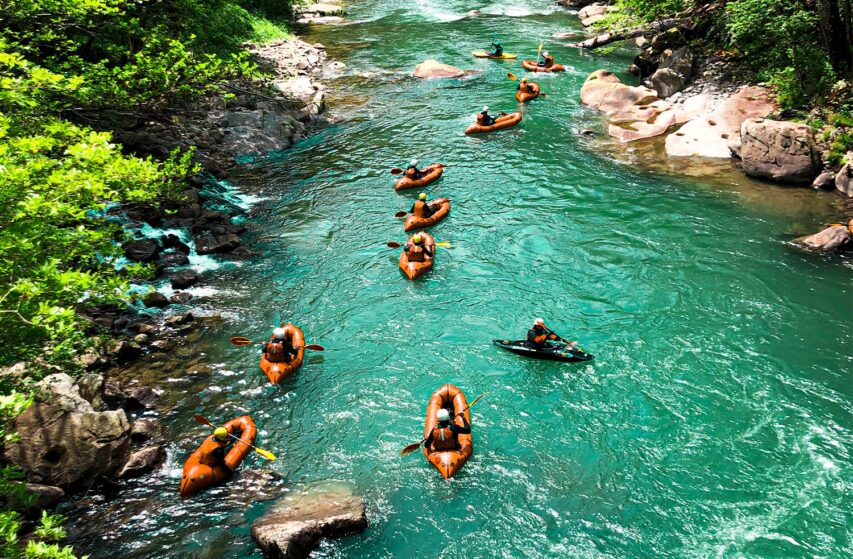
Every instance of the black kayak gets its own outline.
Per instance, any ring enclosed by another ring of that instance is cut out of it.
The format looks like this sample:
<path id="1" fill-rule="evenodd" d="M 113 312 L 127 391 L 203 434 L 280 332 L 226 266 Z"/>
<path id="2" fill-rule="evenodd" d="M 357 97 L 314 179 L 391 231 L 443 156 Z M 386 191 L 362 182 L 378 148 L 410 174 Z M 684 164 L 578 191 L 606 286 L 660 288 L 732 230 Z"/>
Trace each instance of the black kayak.
<path id="1" fill-rule="evenodd" d="M 526 346 L 526 340 L 520 340 L 512 341 L 495 339 L 493 343 L 497 346 L 517 354 L 532 358 L 565 362 L 577 362 L 593 360 L 595 356 L 585 352 L 579 348 L 575 349 L 570 348 L 564 344 L 556 345 L 549 345 L 542 349 L 537 349 Z"/>

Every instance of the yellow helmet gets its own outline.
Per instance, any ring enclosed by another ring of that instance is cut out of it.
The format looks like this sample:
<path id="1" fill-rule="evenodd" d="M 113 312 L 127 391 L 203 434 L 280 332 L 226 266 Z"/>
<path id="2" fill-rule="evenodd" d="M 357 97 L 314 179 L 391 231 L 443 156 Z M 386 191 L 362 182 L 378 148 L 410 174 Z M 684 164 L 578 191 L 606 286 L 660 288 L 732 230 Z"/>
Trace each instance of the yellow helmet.
<path id="1" fill-rule="evenodd" d="M 220 441 L 223 441 L 227 439 L 229 433 L 228 432 L 224 427 L 219 427 L 215 429 L 214 434 L 214 438 L 215 438 Z"/>
<path id="2" fill-rule="evenodd" d="M 413 236 L 412 239 L 415 244 L 421 244 L 422 240 L 422 239 L 421 235 L 417 234 Z"/>
<path id="3" fill-rule="evenodd" d="M 526 77 L 522 77 L 520 80 L 521 83 L 526 83 L 528 81 Z"/>
<path id="4" fill-rule="evenodd" d="M 423 192 L 419 194 L 419 199 L 422 200 L 426 200 L 427 196 L 425 192 L 424 194 Z"/>

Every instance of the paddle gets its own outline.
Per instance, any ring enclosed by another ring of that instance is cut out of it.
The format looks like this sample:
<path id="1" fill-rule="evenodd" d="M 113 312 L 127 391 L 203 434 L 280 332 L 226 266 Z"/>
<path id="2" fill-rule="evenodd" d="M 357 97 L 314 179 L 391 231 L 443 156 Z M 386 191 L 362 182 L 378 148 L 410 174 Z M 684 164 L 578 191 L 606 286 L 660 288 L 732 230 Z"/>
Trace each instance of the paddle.
<path id="1" fill-rule="evenodd" d="M 240 347 L 246 346 L 255 342 L 243 336 L 235 336 L 229 339 L 231 344 Z M 306 349 L 317 351 L 325 351 L 324 347 L 318 344 L 309 344 L 304 346 L 305 350 Z"/>
<path id="2" fill-rule="evenodd" d="M 405 217 L 408 213 L 409 212 L 404 211 L 400 211 L 396 213 L 395 212 L 394 217 L 399 218 Z"/>
<path id="3" fill-rule="evenodd" d="M 229 432 L 229 437 L 249 446 L 257 453 L 262 456 L 272 461 L 276 461 L 276 456 L 270 452 L 266 450 L 257 447 L 249 443 L 247 443 Z M 206 425 L 210 427 L 215 427 L 208 419 L 204 417 L 199 415 L 194 415 L 194 419 L 200 423 Z"/>
<path id="4" fill-rule="evenodd" d="M 436 247 L 449 248 L 453 248 L 451 242 L 438 242 L 434 244 Z M 399 248 L 403 246 L 399 243 L 395 242 L 388 242 L 387 245 L 390 248 Z"/>
<path id="5" fill-rule="evenodd" d="M 400 168 L 392 168 L 389 172 L 393 175 L 398 175 L 404 173 L 404 170 Z M 438 165 L 442 167 L 443 168 L 448 168 L 449 166 L 445 164 L 439 163 L 435 164 L 432 165 Z"/>
<path id="6" fill-rule="evenodd" d="M 558 338 L 561 341 L 567 344 L 571 348 L 573 347 L 586 355 L 586 351 L 577 344 L 577 342 L 571 342 L 566 340 L 549 329 L 545 328 L 548 333 L 552 334 Z"/>
<path id="7" fill-rule="evenodd" d="M 539 63 L 539 59 L 540 61 L 541 54 L 543 47 L 543 42 L 540 42 L 540 44 L 538 48 L 537 57 L 537 66 Z"/>
<path id="8" fill-rule="evenodd" d="M 401 451 L 401 456 L 405 456 L 411 453 L 419 448 L 428 438 L 425 438 L 418 442 L 419 443 L 414 443 L 407 446 Z M 453 419 L 462 415 L 488 393 L 487 391 L 476 398 L 463 410 L 455 415 L 454 415 Z"/>

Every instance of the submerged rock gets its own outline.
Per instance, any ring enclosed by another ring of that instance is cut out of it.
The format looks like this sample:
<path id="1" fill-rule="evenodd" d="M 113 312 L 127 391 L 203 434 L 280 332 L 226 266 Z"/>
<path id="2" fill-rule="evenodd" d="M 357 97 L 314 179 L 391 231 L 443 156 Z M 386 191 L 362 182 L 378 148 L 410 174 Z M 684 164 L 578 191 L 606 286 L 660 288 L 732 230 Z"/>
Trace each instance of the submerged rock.
<path id="1" fill-rule="evenodd" d="M 781 182 L 806 184 L 811 182 L 820 168 L 820 156 L 815 145 L 811 128 L 805 125 L 786 121 L 776 121 L 759 118 L 746 119 L 741 126 L 741 144 L 739 153 L 743 163 L 743 169 L 747 175 L 766 178 Z"/>
<path id="2" fill-rule="evenodd" d="M 58 486 L 64 488 L 77 487 L 91 483 L 100 476 L 110 477 L 126 463 L 129 453 L 129 441 L 130 425 L 124 410 L 78 413 L 43 403 L 35 403 L 13 422 L 12 429 L 20 435 L 20 441 L 7 443 L 3 452 L 3 459 L 22 468 L 30 482 Z"/>
<path id="3" fill-rule="evenodd" d="M 853 243 L 853 235 L 850 231 L 851 227 L 843 225 L 834 225 L 827 228 L 815 234 L 797 239 L 793 242 L 809 250 L 825 253 L 833 252 L 847 248 L 850 248 Z"/>
<path id="4" fill-rule="evenodd" d="M 184 289 L 193 285 L 199 281 L 200 277 L 199 273 L 191 269 L 183 269 L 176 272 L 170 276 L 170 280 L 171 286 L 175 289 Z"/>
<path id="5" fill-rule="evenodd" d="M 428 59 L 416 66 L 413 76 L 417 78 L 427 79 L 438 78 L 447 78 L 451 79 L 464 77 L 467 73 L 459 68 L 445 64 L 433 59 Z"/>
<path id="6" fill-rule="evenodd" d="M 835 173 L 828 171 L 824 171 L 814 179 L 811 186 L 815 189 L 825 189 L 829 190 L 835 188 Z"/>
<path id="7" fill-rule="evenodd" d="M 340 536 L 364 530 L 367 526 L 367 519 L 363 500 L 347 486 L 339 485 L 325 485 L 300 491 L 286 497 L 277 503 L 271 511 L 256 521 L 252 526 L 251 533 L 267 557 L 279 559 L 300 559 L 308 556 L 321 537 L 331 537 Z"/>
<path id="8" fill-rule="evenodd" d="M 149 263 L 155 260 L 160 251 L 160 247 L 157 241 L 153 239 L 141 239 L 125 243 L 122 247 L 126 257 L 130 260 L 137 262 Z"/>
<path id="9" fill-rule="evenodd" d="M 143 475 L 153 471 L 165 461 L 166 457 L 166 452 L 164 447 L 157 445 L 144 448 L 133 453 L 125 464 L 115 476 L 120 479 L 126 479 Z"/>

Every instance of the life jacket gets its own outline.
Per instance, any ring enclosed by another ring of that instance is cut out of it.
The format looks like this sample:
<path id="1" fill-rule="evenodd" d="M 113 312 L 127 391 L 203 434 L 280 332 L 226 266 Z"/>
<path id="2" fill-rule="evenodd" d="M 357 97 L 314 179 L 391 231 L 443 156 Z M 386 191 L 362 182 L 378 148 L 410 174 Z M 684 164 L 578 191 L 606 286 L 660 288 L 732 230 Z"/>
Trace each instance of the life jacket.
<path id="1" fill-rule="evenodd" d="M 442 427 L 438 424 L 434 429 L 432 435 L 432 446 L 434 450 L 441 451 L 448 451 L 457 450 L 459 447 L 456 437 L 450 427 Z"/>
<path id="2" fill-rule="evenodd" d="M 477 115 L 476 121 L 478 125 L 484 126 L 488 125 L 486 121 L 487 121 L 487 117 L 486 114 L 482 112 Z"/>
<path id="3" fill-rule="evenodd" d="M 409 178 L 415 180 L 420 178 L 421 172 L 414 166 L 410 166 L 405 169 L 404 175 Z"/>
<path id="4" fill-rule="evenodd" d="M 265 348 L 266 359 L 271 362 L 277 363 L 280 362 L 289 362 L 290 354 L 285 351 L 284 340 L 278 341 L 272 340 L 268 342 Z"/>
<path id="5" fill-rule="evenodd" d="M 413 209 L 413 213 L 416 217 L 423 218 L 429 217 L 426 211 L 427 206 L 427 202 L 421 200 L 417 200 L 414 204 Z"/>
<path id="6" fill-rule="evenodd" d="M 544 57 L 544 67 L 548 68 L 554 65 L 555 61 L 553 56 L 549 54 L 549 55 Z"/>
<path id="7" fill-rule="evenodd" d="M 224 441 L 218 441 L 212 434 L 204 441 L 197 451 L 200 455 L 199 459 L 199 463 L 209 466 L 213 468 L 220 467 L 225 467 L 224 457 L 225 453 L 225 448 L 228 444 L 228 440 Z"/>
<path id="8" fill-rule="evenodd" d="M 426 259 L 426 255 L 424 250 L 423 243 L 421 245 L 417 245 L 414 242 L 409 245 L 409 249 L 407 252 L 407 257 L 410 262 L 424 262 Z"/>

